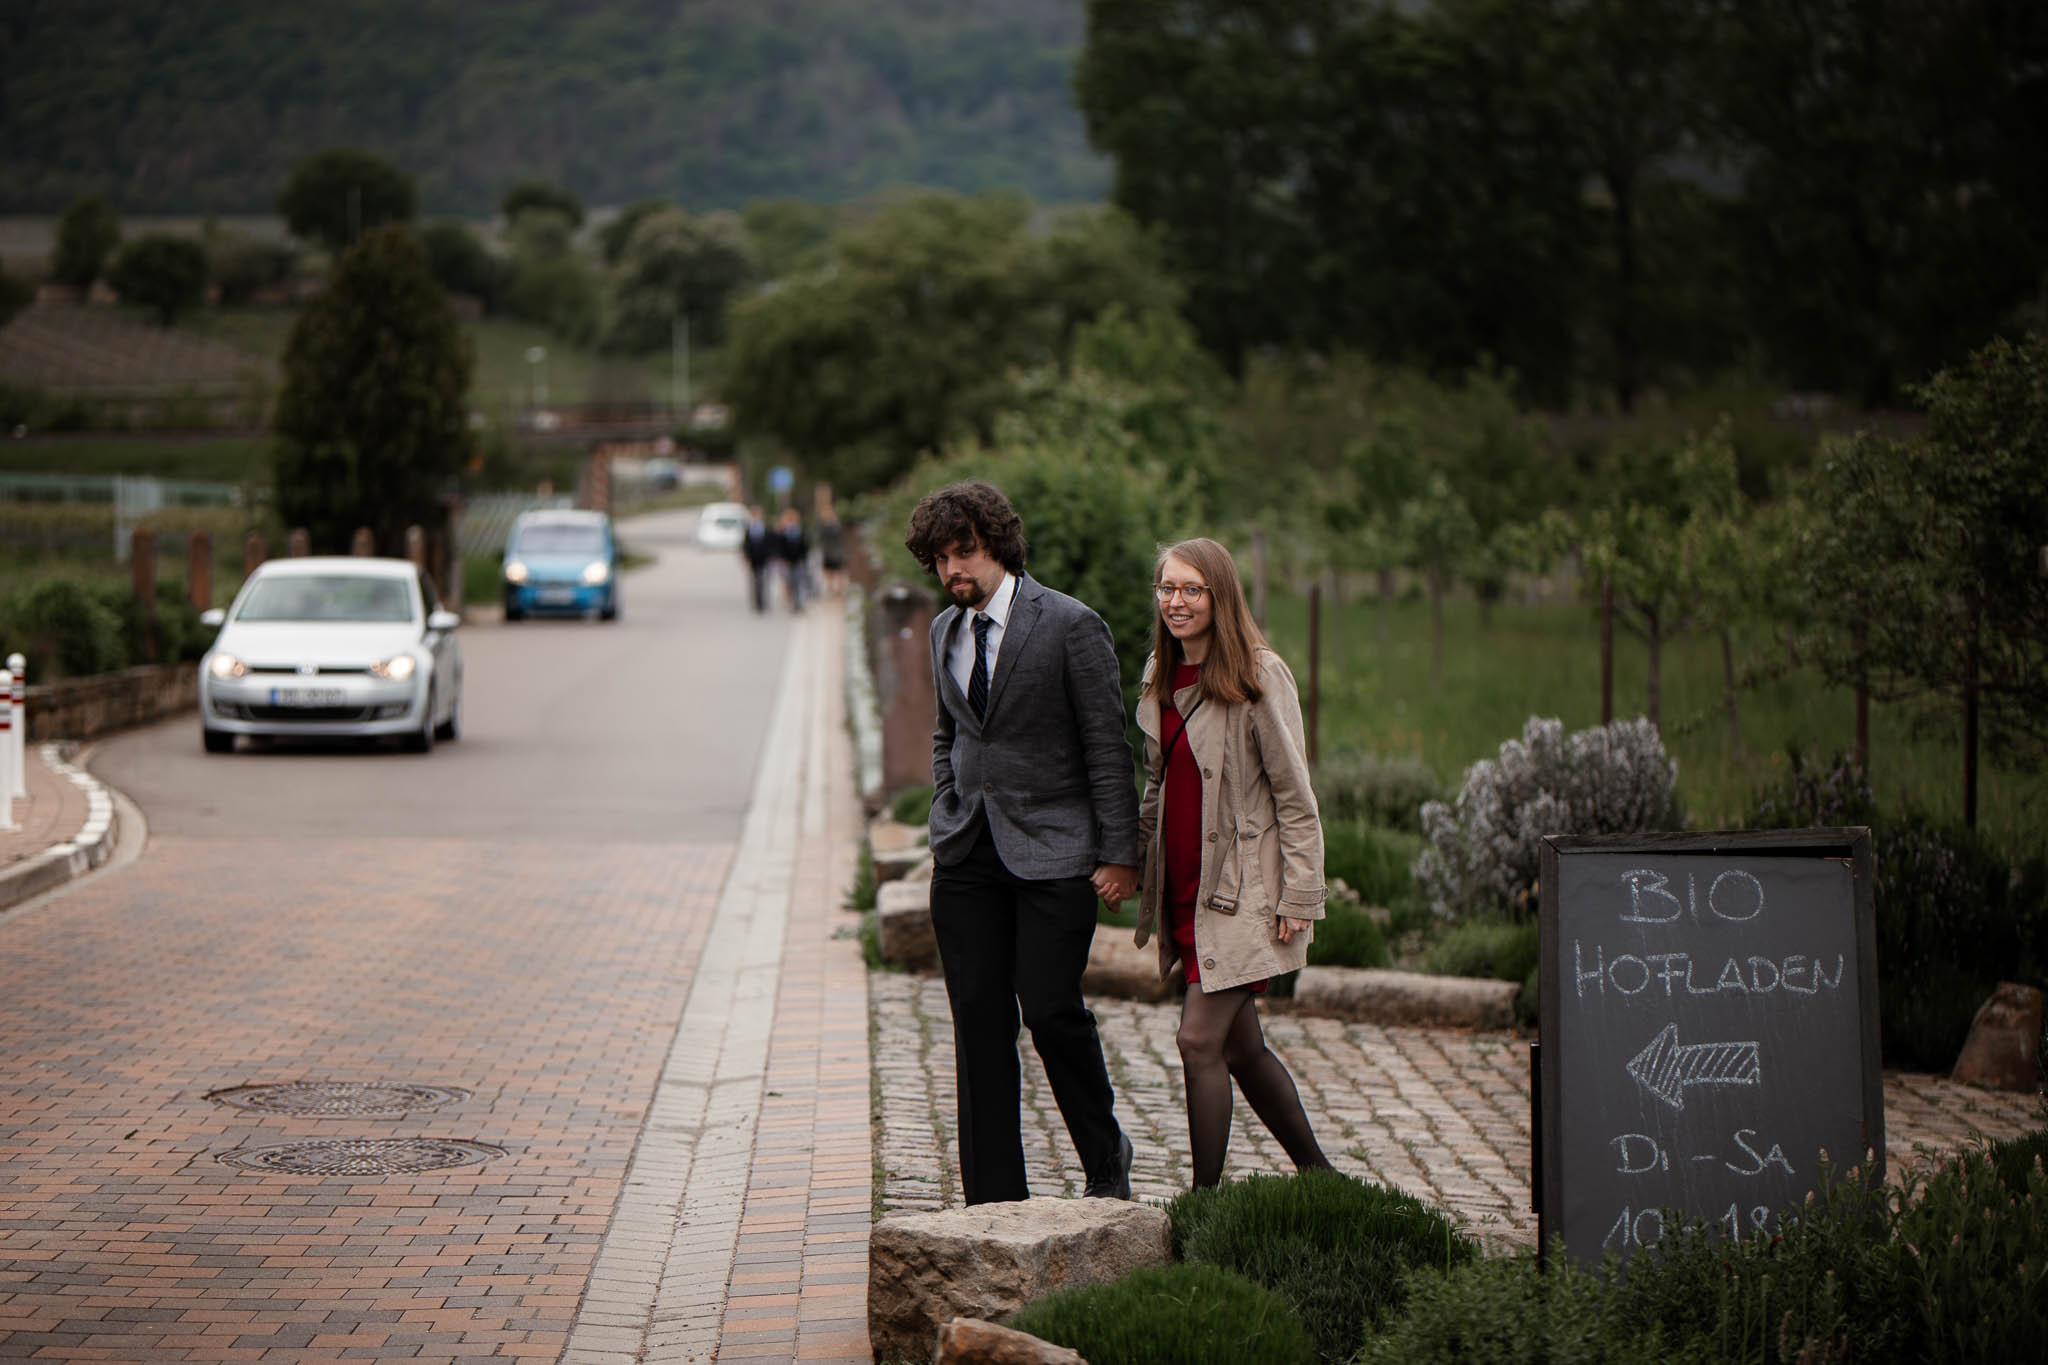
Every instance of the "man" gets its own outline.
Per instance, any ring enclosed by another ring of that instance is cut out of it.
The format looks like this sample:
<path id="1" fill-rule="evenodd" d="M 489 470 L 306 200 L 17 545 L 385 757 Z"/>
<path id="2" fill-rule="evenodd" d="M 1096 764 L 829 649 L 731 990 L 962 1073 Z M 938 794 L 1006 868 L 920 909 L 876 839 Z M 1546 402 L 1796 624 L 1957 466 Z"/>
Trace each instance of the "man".
<path id="1" fill-rule="evenodd" d="M 754 611 L 762 614 L 767 610 L 773 567 L 779 560 L 780 553 L 778 543 L 766 522 L 762 508 L 756 504 L 748 506 L 749 519 L 742 542 L 742 553 L 751 574 Z"/>
<path id="2" fill-rule="evenodd" d="M 1086 1195 L 1128 1199 L 1132 1148 L 1113 1114 L 1113 1097 L 1094 1020 L 1079 987 L 1095 926 L 1096 897 L 1117 905 L 1136 891 L 1138 810 L 1111 634 L 1096 612 L 1024 574 L 1026 541 L 1019 517 L 1001 491 L 972 481 L 926 495 L 911 516 L 905 544 L 952 601 L 932 624 L 930 642 L 937 711 L 933 756 L 931 911 L 954 1022 L 960 1163 L 967 1204 L 1029 1198 L 1021 1137 L 1018 1020 L 1028 1027 L 1087 1178 Z"/>

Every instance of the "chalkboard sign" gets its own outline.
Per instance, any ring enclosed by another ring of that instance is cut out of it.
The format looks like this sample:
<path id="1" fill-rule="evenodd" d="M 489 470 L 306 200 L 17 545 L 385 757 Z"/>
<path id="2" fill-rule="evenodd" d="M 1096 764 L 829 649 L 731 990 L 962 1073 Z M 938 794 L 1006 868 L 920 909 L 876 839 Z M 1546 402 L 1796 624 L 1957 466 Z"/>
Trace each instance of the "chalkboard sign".
<path id="1" fill-rule="evenodd" d="M 1547 1252 L 1557 1237 L 1574 1260 L 1596 1263 L 1610 1249 L 1626 1258 L 1662 1238 L 1669 1209 L 1741 1236 L 1774 1227 L 1776 1212 L 1797 1206 L 1820 1185 L 1823 1160 L 1881 1179 L 1884 1145 L 1869 831 L 1853 829 L 1546 838 L 1541 866 L 1540 1050 L 1537 1101 L 1539 1235 Z"/>

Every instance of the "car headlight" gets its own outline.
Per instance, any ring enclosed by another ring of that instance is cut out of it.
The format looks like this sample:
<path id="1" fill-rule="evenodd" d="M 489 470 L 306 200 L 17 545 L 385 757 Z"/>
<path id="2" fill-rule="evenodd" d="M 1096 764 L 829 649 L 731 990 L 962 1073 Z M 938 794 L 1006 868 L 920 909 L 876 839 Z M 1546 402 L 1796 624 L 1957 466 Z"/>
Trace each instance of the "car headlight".
<path id="1" fill-rule="evenodd" d="M 591 563 L 584 568 L 581 575 L 582 581 L 587 584 L 596 585 L 605 583 L 611 577 L 611 567 L 608 562 L 598 561 Z"/>
<path id="2" fill-rule="evenodd" d="M 215 652 L 210 657 L 208 666 L 211 673 L 216 677 L 225 679 L 243 677 L 248 671 L 247 666 L 234 655 L 222 652 Z"/>
<path id="3" fill-rule="evenodd" d="M 509 560 L 504 567 L 504 578 L 511 583 L 524 583 L 529 575 L 528 569 L 521 561 Z"/>
<path id="4" fill-rule="evenodd" d="M 372 676 L 394 680 L 405 680 L 413 675 L 417 667 L 417 660 L 411 654 L 400 654 L 373 665 L 368 671 Z"/>

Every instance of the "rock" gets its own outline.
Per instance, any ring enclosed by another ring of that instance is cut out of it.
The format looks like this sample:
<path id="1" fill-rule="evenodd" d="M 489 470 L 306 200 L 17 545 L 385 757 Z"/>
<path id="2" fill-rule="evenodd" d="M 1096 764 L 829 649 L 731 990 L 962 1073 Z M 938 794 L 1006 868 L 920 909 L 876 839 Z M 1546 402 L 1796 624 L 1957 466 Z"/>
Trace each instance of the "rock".
<path id="1" fill-rule="evenodd" d="M 873 1357 L 878 1361 L 929 1360 L 941 1325 L 962 1317 L 994 1320 L 1054 1291 L 1072 1286 L 1113 1281 L 1140 1267 L 1168 1262 L 1168 1219 L 1163 1209 L 1112 1199 L 1039 1199 L 885 1217 L 870 1230 L 868 1324 Z"/>
<path id="2" fill-rule="evenodd" d="M 1174 994 L 1171 981 L 1161 979 L 1158 967 L 1158 948 L 1156 939 L 1141 949 L 1133 945 L 1131 928 L 1111 925 L 1097 925 L 1082 983 L 1084 993 L 1155 1002 L 1162 1001 Z"/>
<path id="3" fill-rule="evenodd" d="M 927 831 L 922 827 L 901 824 L 884 817 L 870 822 L 868 840 L 874 875 L 878 886 L 899 880 L 929 856 L 925 846 Z"/>
<path id="4" fill-rule="evenodd" d="M 1086 1361 L 1074 1351 L 1044 1341 L 1028 1334 L 978 1319 L 964 1317 L 955 1319 L 940 1328 L 934 1365 L 1086 1365 Z"/>
<path id="5" fill-rule="evenodd" d="M 933 879 L 935 868 L 934 859 L 927 852 L 921 860 L 905 873 L 902 880 L 929 885 Z"/>
<path id="6" fill-rule="evenodd" d="M 1312 966 L 1302 969 L 1295 988 L 1294 1007 L 1298 1012 L 1393 1025 L 1487 1029 L 1511 1027 L 1515 1021 L 1514 1005 L 1520 988 L 1515 982 L 1442 976 L 1382 969 Z"/>
<path id="7" fill-rule="evenodd" d="M 878 946 L 881 958 L 886 962 L 915 967 L 936 965 L 937 947 L 929 909 L 930 883 L 898 881 L 880 886 L 877 891 Z"/>
<path id="8" fill-rule="evenodd" d="M 2003 982 L 1978 1010 L 1951 1077 L 1954 1081 L 1979 1087 L 2015 1091 L 2032 1091 L 2040 1085 L 2039 1057 L 2044 1021 L 2044 992 L 2019 983 Z"/>

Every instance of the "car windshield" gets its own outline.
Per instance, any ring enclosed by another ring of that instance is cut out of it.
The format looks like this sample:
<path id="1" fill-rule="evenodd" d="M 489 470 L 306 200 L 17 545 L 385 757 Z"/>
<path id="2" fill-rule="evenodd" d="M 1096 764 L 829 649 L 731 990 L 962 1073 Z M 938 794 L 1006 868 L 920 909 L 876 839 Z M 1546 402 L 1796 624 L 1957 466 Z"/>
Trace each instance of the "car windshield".
<path id="1" fill-rule="evenodd" d="M 516 539 L 516 553 L 527 555 L 553 554 L 570 555 L 601 555 L 604 551 L 604 537 L 601 529 L 595 526 L 546 525 L 526 527 L 519 532 Z"/>
<path id="2" fill-rule="evenodd" d="M 402 578 L 340 573 L 329 575 L 277 575 L 256 580 L 235 615 L 238 622 L 406 622 L 414 619 L 413 605 Z"/>

